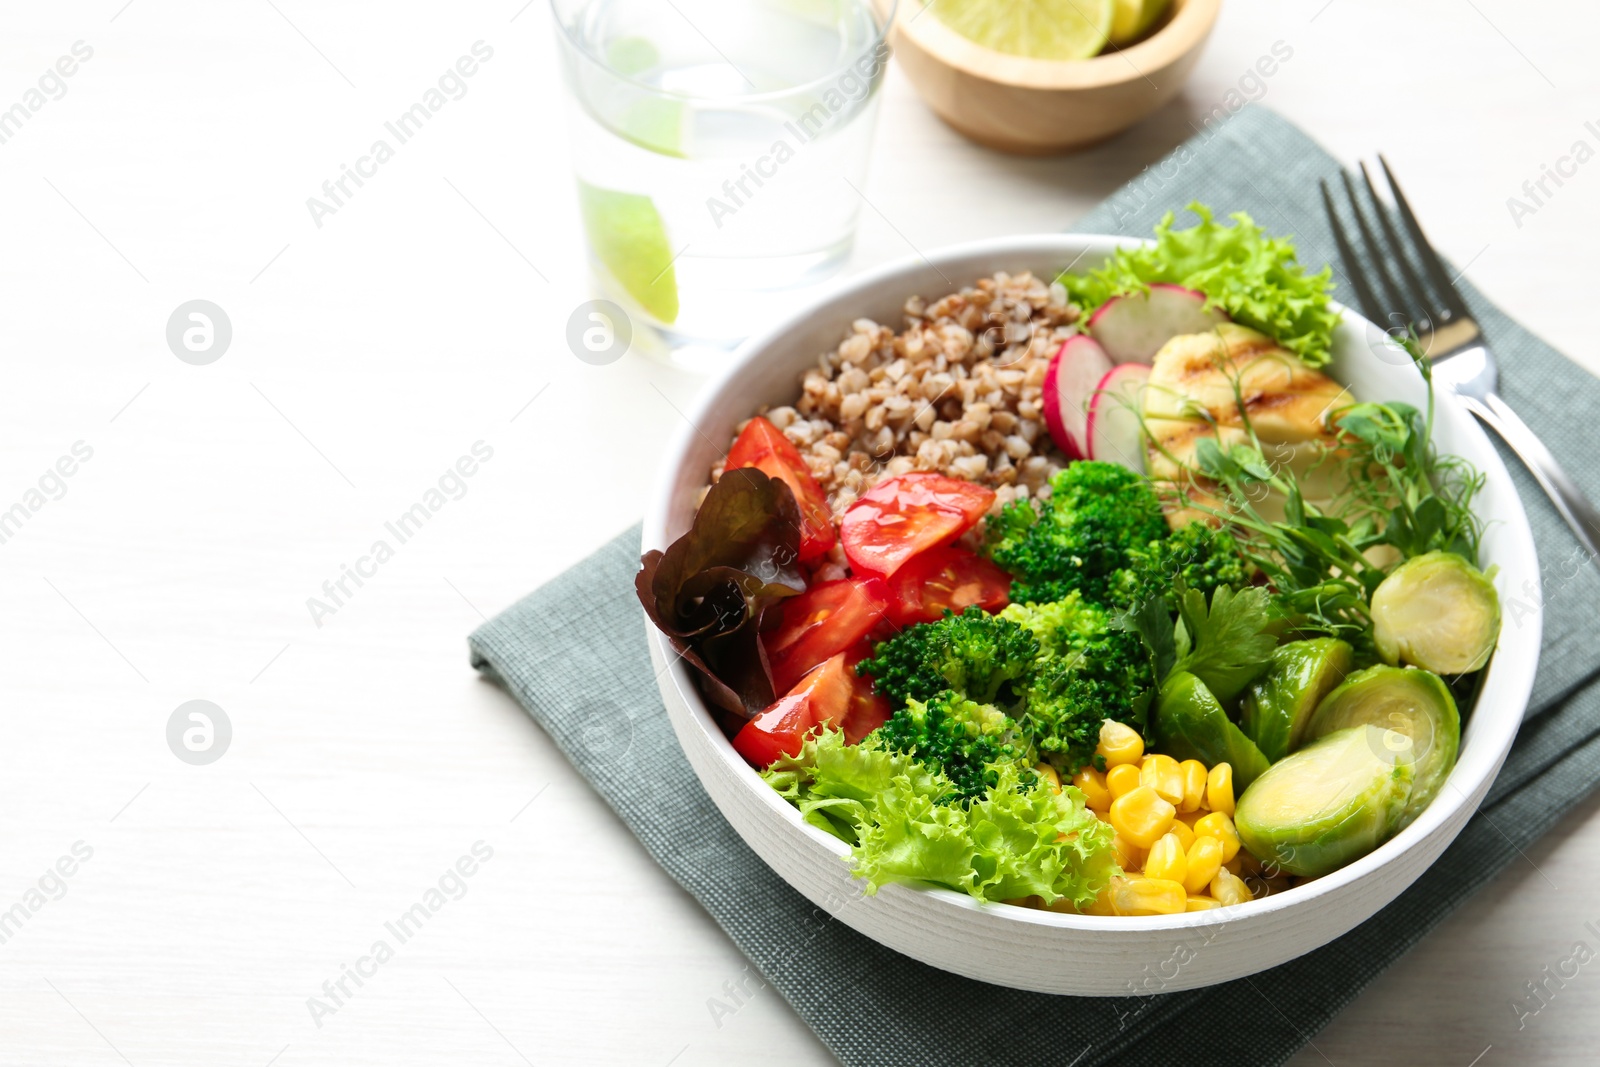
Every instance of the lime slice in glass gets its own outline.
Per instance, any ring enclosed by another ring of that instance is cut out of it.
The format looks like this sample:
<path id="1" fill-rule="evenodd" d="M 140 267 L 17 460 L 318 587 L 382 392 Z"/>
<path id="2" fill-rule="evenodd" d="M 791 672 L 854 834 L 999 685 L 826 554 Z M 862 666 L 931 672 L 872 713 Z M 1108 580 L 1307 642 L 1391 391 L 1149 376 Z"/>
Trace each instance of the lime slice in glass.
<path id="1" fill-rule="evenodd" d="M 611 40 L 605 47 L 605 61 L 611 71 L 625 78 L 640 79 L 640 84 L 622 86 L 603 101 L 591 100 L 585 102 L 595 119 L 624 139 L 650 151 L 677 158 L 687 158 L 685 146 L 690 115 L 683 100 L 647 87 L 644 78 L 661 64 L 660 52 L 650 40 L 636 35 Z"/>
<path id="2" fill-rule="evenodd" d="M 660 58 L 658 51 L 652 42 L 645 38 L 635 36 L 618 38 L 607 45 L 605 51 L 607 65 L 615 72 L 627 76 L 640 74 L 658 65 Z"/>
<path id="3" fill-rule="evenodd" d="M 679 313 L 679 300 L 671 247 L 662 218 L 650 197 L 598 188 L 579 181 L 581 215 L 594 257 L 626 293 L 660 323 L 671 325 Z"/>
<path id="4" fill-rule="evenodd" d="M 688 158 L 684 148 L 687 111 L 684 102 L 668 97 L 641 95 L 631 101 L 614 129 L 623 138 L 647 150 L 675 158 Z"/>
<path id="5" fill-rule="evenodd" d="M 1079 60 L 1097 55 L 1108 42 L 1116 0 L 927 0 L 932 13 L 953 30 L 980 45 L 1003 53 L 1045 60 Z"/>

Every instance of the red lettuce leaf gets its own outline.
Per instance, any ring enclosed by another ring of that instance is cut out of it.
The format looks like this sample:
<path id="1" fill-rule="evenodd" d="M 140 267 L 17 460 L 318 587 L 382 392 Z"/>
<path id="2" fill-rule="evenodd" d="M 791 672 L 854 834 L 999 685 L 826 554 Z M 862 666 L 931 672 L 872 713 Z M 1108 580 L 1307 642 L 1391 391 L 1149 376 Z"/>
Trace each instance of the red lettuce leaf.
<path id="1" fill-rule="evenodd" d="M 689 531 L 664 550 L 645 552 L 634 585 L 648 617 L 670 640 L 676 651 L 700 673 L 704 695 L 716 706 L 745 721 L 776 700 L 769 665 L 758 638 L 764 612 L 776 600 L 803 592 L 806 586 L 799 564 L 800 514 L 789 487 L 751 467 L 726 472 L 704 499 Z"/>

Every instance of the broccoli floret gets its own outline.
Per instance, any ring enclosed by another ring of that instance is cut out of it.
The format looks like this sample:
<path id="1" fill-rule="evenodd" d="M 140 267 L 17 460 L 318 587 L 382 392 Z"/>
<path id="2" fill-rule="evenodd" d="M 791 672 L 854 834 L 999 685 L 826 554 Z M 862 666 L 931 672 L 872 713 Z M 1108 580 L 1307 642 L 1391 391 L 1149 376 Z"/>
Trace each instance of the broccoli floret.
<path id="1" fill-rule="evenodd" d="M 1042 502 L 1037 513 L 1028 501 L 1013 502 L 987 521 L 986 542 L 990 558 L 1014 576 L 1011 599 L 1020 604 L 1060 601 L 1076 591 L 1092 604 L 1115 604 L 1113 586 L 1117 572 L 1129 566 L 1133 550 L 1165 537 L 1167 529 L 1158 498 L 1144 477 L 1115 463 L 1082 461 L 1069 465 L 1051 479 L 1051 496 Z"/>
<path id="2" fill-rule="evenodd" d="M 975 702 L 947 689 L 924 701 L 912 699 L 863 743 L 910 755 L 929 767 L 942 769 L 955 786 L 958 795 L 942 799 L 952 801 L 980 796 L 997 781 L 996 763 L 1033 760 L 1016 722 L 992 705 Z"/>
<path id="3" fill-rule="evenodd" d="M 1214 529 L 1204 522 L 1195 521 L 1167 536 L 1130 551 L 1130 565 L 1118 573 L 1112 586 L 1117 602 L 1134 605 L 1153 595 L 1162 595 L 1171 611 L 1177 608 L 1176 584 L 1200 591 L 1208 597 L 1221 585 L 1238 589 L 1248 584 L 1248 573 L 1236 541 L 1230 532 Z"/>
<path id="4" fill-rule="evenodd" d="M 874 688 L 898 707 L 912 700 L 927 701 L 948 688 L 980 704 L 1015 703 L 1019 682 L 1031 669 L 1040 647 L 1032 634 L 1015 622 L 987 614 L 974 605 L 959 615 L 948 615 L 939 621 L 914 625 L 876 646 L 873 658 L 862 660 L 857 669 L 859 674 L 873 676 Z"/>
<path id="5" fill-rule="evenodd" d="M 1155 687 L 1150 660 L 1139 635 L 1110 626 L 1061 657 L 1043 662 L 1025 691 L 1023 708 L 1019 715 L 1041 757 L 1070 775 L 1093 759 L 1102 721 L 1109 718 L 1126 724 L 1142 732 Z"/>
<path id="6" fill-rule="evenodd" d="M 1083 651 L 1088 645 L 1104 636 L 1111 626 L 1105 610 L 1084 602 L 1076 590 L 1064 599 L 1047 603 L 1010 604 L 998 614 L 1001 618 L 1014 622 L 1031 632 L 1039 644 L 1041 659 L 1060 657 Z"/>

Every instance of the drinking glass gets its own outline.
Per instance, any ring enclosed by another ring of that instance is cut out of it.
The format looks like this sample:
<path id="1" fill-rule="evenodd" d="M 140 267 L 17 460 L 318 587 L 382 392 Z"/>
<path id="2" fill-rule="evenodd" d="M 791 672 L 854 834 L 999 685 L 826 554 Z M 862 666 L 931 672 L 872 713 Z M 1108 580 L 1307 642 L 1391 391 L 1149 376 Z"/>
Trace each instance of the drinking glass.
<path id="1" fill-rule="evenodd" d="M 894 9 L 879 17 L 868 0 L 551 0 L 566 83 L 577 198 L 593 270 L 602 291 L 629 315 L 635 338 L 647 327 L 670 362 L 697 371 L 712 369 L 743 337 L 795 304 L 844 265 L 851 249 L 888 48 L 885 37 Z"/>

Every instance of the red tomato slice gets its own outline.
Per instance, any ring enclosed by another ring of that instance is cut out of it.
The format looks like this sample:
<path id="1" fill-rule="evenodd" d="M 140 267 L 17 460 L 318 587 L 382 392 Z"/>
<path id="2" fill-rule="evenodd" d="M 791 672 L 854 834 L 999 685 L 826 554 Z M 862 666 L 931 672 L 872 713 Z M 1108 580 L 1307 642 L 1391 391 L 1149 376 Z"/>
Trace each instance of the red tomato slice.
<path id="1" fill-rule="evenodd" d="M 858 663 L 872 654 L 872 646 L 864 641 L 845 654 L 845 663 L 851 677 L 851 689 L 848 707 L 839 726 L 848 744 L 856 744 L 886 722 L 892 714 L 892 708 L 888 700 L 874 691 L 871 678 L 858 675 L 855 670 Z"/>
<path id="2" fill-rule="evenodd" d="M 770 421 L 758 416 L 750 420 L 731 448 L 725 462 L 725 471 L 751 466 L 787 484 L 794 496 L 801 515 L 799 559 L 804 562 L 822 556 L 835 542 L 835 533 L 826 496 L 793 443 Z"/>
<path id="3" fill-rule="evenodd" d="M 782 602 L 782 618 L 779 627 L 762 637 L 772 670 L 775 691 L 785 693 L 814 667 L 860 641 L 881 619 L 888 601 L 888 589 L 881 580 L 869 576 L 862 578 L 847 578 L 815 584 L 805 592 Z"/>
<path id="4" fill-rule="evenodd" d="M 807 735 L 818 726 L 842 727 L 853 707 L 858 680 L 846 654 L 840 652 L 814 669 L 780 699 L 746 723 L 731 742 L 737 752 L 757 767 L 766 768 L 783 755 L 798 755 Z"/>
<path id="5" fill-rule="evenodd" d="M 975 605 L 992 614 L 1008 605 L 1012 577 L 991 561 L 967 549 L 956 546 L 946 546 L 922 553 L 903 565 L 889 581 L 889 601 L 885 617 L 897 627 L 941 619 L 947 609 L 959 615 L 966 607 Z"/>
<path id="6" fill-rule="evenodd" d="M 805 691 L 809 703 L 814 725 L 841 729 L 853 703 L 857 678 L 848 653 L 840 653 L 830 658 L 807 674 L 796 687 L 796 691 Z"/>
<path id="7" fill-rule="evenodd" d="M 805 735 L 814 727 L 809 702 L 804 695 L 792 694 L 780 698 L 745 724 L 733 738 L 732 745 L 737 752 L 755 767 L 764 769 L 784 755 L 797 755 L 801 749 Z"/>
<path id="8" fill-rule="evenodd" d="M 871 488 L 846 511 L 840 529 L 845 553 L 855 571 L 889 577 L 914 556 L 949 543 L 969 529 L 990 509 L 996 493 L 974 483 L 933 473 L 911 473 L 888 479 Z"/>

